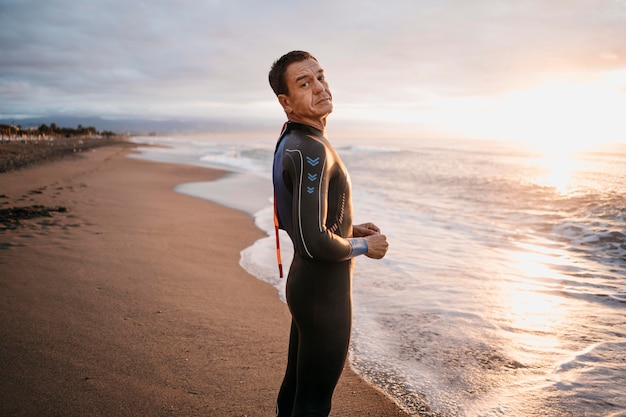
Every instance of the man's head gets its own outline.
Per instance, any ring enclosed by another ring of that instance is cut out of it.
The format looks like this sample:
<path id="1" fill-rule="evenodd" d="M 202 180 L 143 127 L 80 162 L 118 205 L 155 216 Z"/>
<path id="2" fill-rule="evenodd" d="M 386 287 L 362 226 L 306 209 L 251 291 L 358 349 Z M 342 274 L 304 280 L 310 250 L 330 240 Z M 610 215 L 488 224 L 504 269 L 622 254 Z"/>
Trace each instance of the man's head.
<path id="1" fill-rule="evenodd" d="M 318 60 L 308 52 L 295 50 L 297 51 L 292 51 L 284 55 L 274 62 L 269 73 L 269 83 L 276 96 L 283 94 L 288 95 L 288 89 L 285 77 L 286 71 L 290 64 L 310 59 L 316 61 Z"/>
<path id="2" fill-rule="evenodd" d="M 269 82 L 289 120 L 310 125 L 323 131 L 326 123 L 326 118 L 332 111 L 332 95 L 325 79 L 324 71 L 319 64 L 316 58 L 306 51 L 293 51 L 284 55 L 273 64 L 269 74 Z"/>

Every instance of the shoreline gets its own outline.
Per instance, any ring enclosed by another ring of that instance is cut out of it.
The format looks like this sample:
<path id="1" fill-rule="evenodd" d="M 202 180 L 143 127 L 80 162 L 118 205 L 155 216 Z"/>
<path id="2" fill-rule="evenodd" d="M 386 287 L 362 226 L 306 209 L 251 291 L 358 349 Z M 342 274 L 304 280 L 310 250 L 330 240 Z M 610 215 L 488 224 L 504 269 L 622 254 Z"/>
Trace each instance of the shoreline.
<path id="1" fill-rule="evenodd" d="M 57 137 L 46 139 L 0 139 L 0 173 L 7 172 L 18 169 L 26 168 L 68 157 L 97 148 L 105 146 L 122 145 L 132 146 L 133 144 L 127 138 L 122 136 L 102 137 L 73 136 L 71 137 Z"/>
<path id="2" fill-rule="evenodd" d="M 272 287 L 245 272 L 239 264 L 240 251 L 263 235 L 246 213 L 172 191 L 178 184 L 214 180 L 225 173 L 213 169 L 147 161 L 126 156 L 132 149 L 125 143 L 84 151 L 79 158 L 67 158 L 1 174 L 0 209 L 21 206 L 65 207 L 66 211 L 53 211 L 46 216 L 20 220 L 13 228 L 5 227 L 0 233 L 0 263 L 6 274 L 0 281 L 2 320 L 0 356 L 7 365 L 0 379 L 2 415 L 63 415 L 266 416 L 273 416 L 273 403 L 285 366 L 290 315 Z M 352 371 L 347 363 L 335 395 L 332 416 L 407 416 L 392 401 Z"/>

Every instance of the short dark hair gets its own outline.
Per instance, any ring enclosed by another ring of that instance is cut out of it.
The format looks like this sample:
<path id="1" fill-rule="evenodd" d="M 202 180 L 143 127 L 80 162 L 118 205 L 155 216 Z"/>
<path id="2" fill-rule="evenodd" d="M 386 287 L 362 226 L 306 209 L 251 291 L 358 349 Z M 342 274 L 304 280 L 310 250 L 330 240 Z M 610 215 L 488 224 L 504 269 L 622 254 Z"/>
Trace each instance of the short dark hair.
<path id="1" fill-rule="evenodd" d="M 273 63 L 269 73 L 269 83 L 276 96 L 283 94 L 288 95 L 289 93 L 287 83 L 285 79 L 285 75 L 287 67 L 294 62 L 298 62 L 310 59 L 317 61 L 316 57 L 305 51 L 296 50 L 287 53 Z"/>

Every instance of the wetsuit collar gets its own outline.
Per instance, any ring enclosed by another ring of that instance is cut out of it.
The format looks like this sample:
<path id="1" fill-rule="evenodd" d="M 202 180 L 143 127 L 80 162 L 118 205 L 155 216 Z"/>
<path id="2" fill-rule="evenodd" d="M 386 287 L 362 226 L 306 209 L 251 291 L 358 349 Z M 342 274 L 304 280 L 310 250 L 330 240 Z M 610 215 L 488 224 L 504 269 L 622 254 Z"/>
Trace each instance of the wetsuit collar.
<path id="1" fill-rule="evenodd" d="M 298 130 L 307 132 L 312 134 L 316 136 L 325 136 L 325 132 L 313 127 L 309 125 L 302 124 L 297 122 L 287 121 L 284 127 L 283 134 L 288 132 L 292 130 Z"/>
<path id="2" fill-rule="evenodd" d="M 280 144 L 287 133 L 291 131 L 296 130 L 302 131 L 316 137 L 325 137 L 325 132 L 321 131 L 318 129 L 311 126 L 291 121 L 286 121 L 282 128 L 281 133 L 275 147 L 275 154 L 278 149 Z"/>

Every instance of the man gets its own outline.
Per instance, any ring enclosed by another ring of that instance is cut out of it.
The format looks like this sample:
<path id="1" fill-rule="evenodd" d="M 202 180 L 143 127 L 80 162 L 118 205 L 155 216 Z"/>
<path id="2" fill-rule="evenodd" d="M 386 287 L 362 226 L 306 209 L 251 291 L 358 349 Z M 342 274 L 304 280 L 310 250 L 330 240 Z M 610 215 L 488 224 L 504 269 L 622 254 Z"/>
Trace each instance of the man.
<path id="1" fill-rule="evenodd" d="M 389 248 L 386 239 L 375 224 L 352 225 L 351 186 L 346 168 L 325 135 L 326 119 L 333 109 L 332 96 L 323 71 L 315 57 L 305 51 L 292 51 L 275 61 L 269 73 L 270 84 L 288 118 L 275 150 L 273 172 L 276 224 L 288 233 L 294 245 L 294 255 L 287 279 L 286 296 L 292 320 L 286 373 L 277 399 L 277 417 L 328 417 L 333 392 L 344 366 L 349 344 L 351 327 L 351 282 L 354 256 L 363 255 L 380 260 Z"/>

